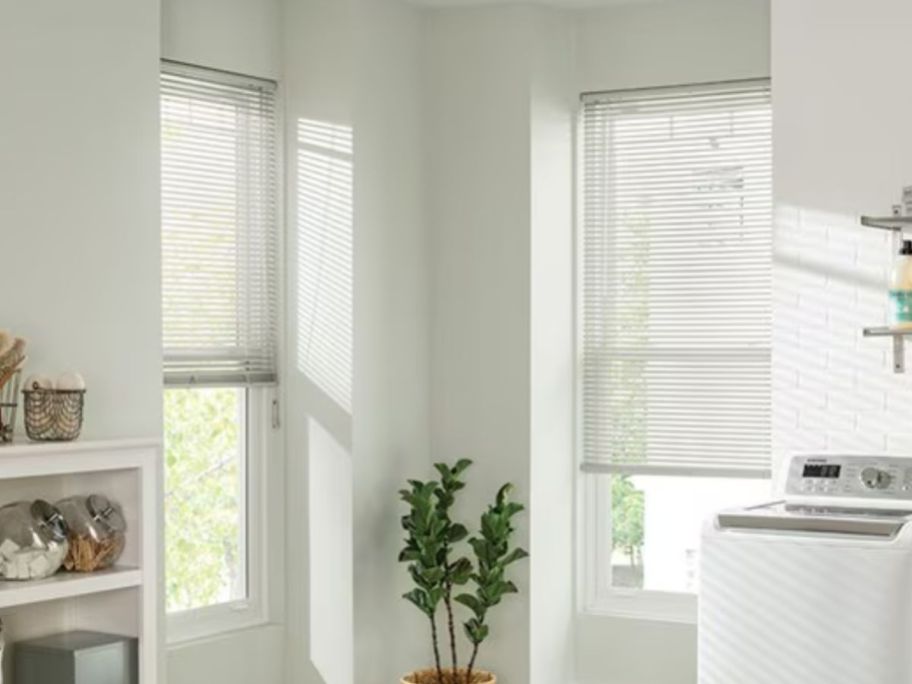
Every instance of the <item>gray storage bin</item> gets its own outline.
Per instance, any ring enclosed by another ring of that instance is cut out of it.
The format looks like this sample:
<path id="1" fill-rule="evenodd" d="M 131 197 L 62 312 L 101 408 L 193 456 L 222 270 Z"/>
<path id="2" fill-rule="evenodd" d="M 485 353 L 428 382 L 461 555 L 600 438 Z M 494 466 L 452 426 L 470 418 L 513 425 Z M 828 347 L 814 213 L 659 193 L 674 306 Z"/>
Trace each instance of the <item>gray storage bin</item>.
<path id="1" fill-rule="evenodd" d="M 73 631 L 36 639 L 14 643 L 14 680 L 16 684 L 138 684 L 138 644 L 136 638 L 86 631 Z"/>

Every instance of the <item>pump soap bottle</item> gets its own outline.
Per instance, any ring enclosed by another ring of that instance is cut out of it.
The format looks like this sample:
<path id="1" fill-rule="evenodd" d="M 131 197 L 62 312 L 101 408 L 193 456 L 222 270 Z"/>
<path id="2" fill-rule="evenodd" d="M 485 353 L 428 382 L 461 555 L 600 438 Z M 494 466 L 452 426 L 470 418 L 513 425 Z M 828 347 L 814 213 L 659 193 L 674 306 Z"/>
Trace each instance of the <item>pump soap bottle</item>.
<path id="1" fill-rule="evenodd" d="M 895 259 L 891 277 L 889 293 L 893 318 L 892 322 L 895 326 L 912 328 L 912 240 L 903 240 L 902 246 L 899 253 Z"/>

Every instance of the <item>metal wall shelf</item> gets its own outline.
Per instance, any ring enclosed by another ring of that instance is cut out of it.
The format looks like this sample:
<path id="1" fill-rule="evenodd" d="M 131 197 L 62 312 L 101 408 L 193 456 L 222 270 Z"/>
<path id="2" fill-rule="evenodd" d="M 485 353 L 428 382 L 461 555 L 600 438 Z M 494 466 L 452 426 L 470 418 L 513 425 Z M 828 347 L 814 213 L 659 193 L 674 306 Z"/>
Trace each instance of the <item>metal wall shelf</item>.
<path id="1" fill-rule="evenodd" d="M 865 328 L 862 333 L 866 337 L 891 337 L 893 341 L 893 362 L 894 372 L 899 373 L 905 373 L 905 357 L 904 350 L 906 337 L 912 336 L 912 327 L 902 327 L 884 326 Z"/>
<path id="2" fill-rule="evenodd" d="M 863 328 L 863 337 L 888 337 L 893 339 L 893 367 L 895 373 L 905 373 L 905 347 L 906 337 L 912 336 L 912 326 L 907 327 L 901 326 L 881 326 L 875 327 Z M 907 231 L 912 232 L 912 216 L 896 215 L 889 216 L 860 216 L 861 225 L 881 230 L 885 230 L 895 234 L 894 246 L 898 248 L 899 240 L 904 239 L 904 235 Z"/>
<path id="3" fill-rule="evenodd" d="M 893 232 L 902 232 L 907 229 L 912 230 L 912 216 L 895 216 L 881 217 L 861 216 L 860 221 L 863 226 L 886 230 Z"/>

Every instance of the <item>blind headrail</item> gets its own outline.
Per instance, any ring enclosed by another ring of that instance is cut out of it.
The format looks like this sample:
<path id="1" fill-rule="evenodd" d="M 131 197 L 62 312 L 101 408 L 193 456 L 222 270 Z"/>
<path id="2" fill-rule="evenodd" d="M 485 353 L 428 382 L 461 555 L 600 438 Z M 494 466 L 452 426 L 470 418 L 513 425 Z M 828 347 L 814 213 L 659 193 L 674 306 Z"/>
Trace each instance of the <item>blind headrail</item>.
<path id="1" fill-rule="evenodd" d="M 581 93 L 580 99 L 583 104 L 615 101 L 619 102 L 629 99 L 649 99 L 650 97 L 674 95 L 683 96 L 689 94 L 723 92 L 727 90 L 738 91 L 744 90 L 757 93 L 771 90 L 771 80 L 767 77 L 758 77 L 753 79 L 712 81 L 681 85 L 664 85 L 645 88 L 633 88 L 585 91 Z"/>

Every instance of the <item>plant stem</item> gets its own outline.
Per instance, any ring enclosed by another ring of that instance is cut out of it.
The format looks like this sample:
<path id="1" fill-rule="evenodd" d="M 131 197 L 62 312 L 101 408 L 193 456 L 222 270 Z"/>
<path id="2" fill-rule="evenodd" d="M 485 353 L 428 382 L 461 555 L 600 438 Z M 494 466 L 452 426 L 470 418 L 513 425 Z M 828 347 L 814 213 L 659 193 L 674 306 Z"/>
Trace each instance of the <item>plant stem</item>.
<path id="1" fill-rule="evenodd" d="M 472 675 L 477 656 L 479 649 L 480 643 L 474 643 L 471 658 L 468 665 L 467 672 L 466 680 L 466 684 L 471 684 L 472 680 Z"/>
<path id="2" fill-rule="evenodd" d="M 455 633 L 454 618 L 452 604 L 452 590 L 453 586 L 452 581 L 447 580 L 445 590 L 444 599 L 448 620 L 448 627 L 453 674 L 457 672 L 458 666 Z"/>
<path id="3" fill-rule="evenodd" d="M 439 648 L 436 622 L 433 615 L 430 618 L 433 647 L 438 684 L 443 684 L 443 678 Z"/>

